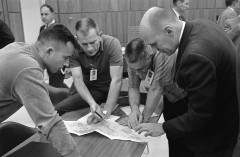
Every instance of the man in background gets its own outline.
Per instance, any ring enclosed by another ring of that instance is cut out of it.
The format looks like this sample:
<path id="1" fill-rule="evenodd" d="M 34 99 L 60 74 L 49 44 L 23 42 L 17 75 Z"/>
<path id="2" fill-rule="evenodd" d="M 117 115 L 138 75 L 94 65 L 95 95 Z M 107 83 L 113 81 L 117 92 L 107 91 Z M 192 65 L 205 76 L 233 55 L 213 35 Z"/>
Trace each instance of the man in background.
<path id="1" fill-rule="evenodd" d="M 185 21 L 185 19 L 183 15 L 184 15 L 185 11 L 185 10 L 189 8 L 189 0 L 173 0 L 173 5 L 174 7 L 172 9 L 176 15 L 180 20 Z"/>
<path id="2" fill-rule="evenodd" d="M 77 157 L 81 156 L 78 149 L 71 136 L 68 132 L 61 117 L 57 113 L 53 106 L 44 83 L 43 71 L 47 68 L 52 72 L 55 72 L 64 66 L 69 66 L 69 59 L 78 45 L 74 37 L 66 27 L 60 24 L 54 24 L 45 29 L 39 36 L 37 40 L 34 44 L 30 45 L 23 43 L 12 43 L 0 50 L 0 93 L 0 122 L 2 122 L 13 114 L 19 109 L 24 106 L 35 124 L 42 138 L 50 142 L 58 151 L 62 156 L 71 157 Z"/>
<path id="3" fill-rule="evenodd" d="M 52 104 L 56 104 L 66 98 L 69 90 L 68 86 L 64 83 L 65 75 L 66 74 L 63 74 L 61 70 L 56 71 L 58 72 L 52 73 L 50 70 L 46 69 L 46 72 L 48 76 L 48 84 L 46 84 L 47 89 L 48 89 L 51 100 L 54 103 Z M 41 18 L 44 24 L 40 28 L 40 33 L 45 29 L 51 25 L 55 23 L 54 15 L 54 11 L 52 7 L 50 5 L 44 4 L 40 7 L 41 17 Z M 66 67 L 63 67 L 63 69 L 66 69 Z"/>
<path id="4" fill-rule="evenodd" d="M 179 87 L 183 89 L 187 92 L 189 100 L 187 113 L 172 119 L 163 123 L 142 123 L 134 129 L 140 132 L 146 131 L 146 135 L 159 136 L 165 133 L 172 139 L 182 139 L 190 149 L 194 152 L 197 157 L 227 157 L 232 156 L 234 148 L 236 144 L 239 127 L 239 116 L 236 87 L 236 55 L 234 47 L 229 37 L 214 23 L 208 20 L 199 19 L 187 22 L 179 20 L 170 9 L 166 9 L 157 7 L 153 7 L 145 13 L 140 23 L 140 36 L 154 49 L 169 55 L 175 55 L 177 47 L 179 49 L 175 65 L 175 79 Z"/>
<path id="5" fill-rule="evenodd" d="M 14 35 L 13 34 L 11 30 L 5 22 L 0 19 L 0 49 L 1 49 L 7 45 L 15 41 Z"/>
<path id="6" fill-rule="evenodd" d="M 59 103 L 55 107 L 60 114 L 90 106 L 93 115 L 90 117 L 89 122 L 98 122 L 101 118 L 97 116 L 96 112 L 102 116 L 103 119 L 110 115 L 115 108 L 118 98 L 122 83 L 123 61 L 123 56 L 121 48 L 121 44 L 117 38 L 102 34 L 97 24 L 93 19 L 89 18 L 81 18 L 76 24 L 75 28 L 78 42 L 81 48 L 81 50 L 74 53 L 70 61 L 70 66 L 73 79 L 74 83 L 70 89 L 68 98 Z M 99 106 L 101 103 L 106 103 L 101 107 Z M 102 112 L 102 108 L 107 112 L 104 113 Z"/>
<path id="7" fill-rule="evenodd" d="M 240 31 L 239 27 L 234 29 L 237 29 L 237 32 L 232 30 L 231 28 L 230 30 L 226 24 L 226 20 L 229 19 L 231 19 L 237 17 L 238 15 L 236 11 L 236 9 L 240 7 L 240 0 L 225 0 L 225 4 L 227 8 L 221 13 L 217 21 L 217 24 L 224 30 L 228 33 L 231 39 L 233 39 L 238 35 Z"/>
<path id="8" fill-rule="evenodd" d="M 56 23 L 55 22 L 54 15 L 54 11 L 53 9 L 50 5 L 44 4 L 40 7 L 41 18 L 44 24 L 44 26 L 43 24 L 40 28 L 40 33 L 46 28 L 52 24 Z"/>

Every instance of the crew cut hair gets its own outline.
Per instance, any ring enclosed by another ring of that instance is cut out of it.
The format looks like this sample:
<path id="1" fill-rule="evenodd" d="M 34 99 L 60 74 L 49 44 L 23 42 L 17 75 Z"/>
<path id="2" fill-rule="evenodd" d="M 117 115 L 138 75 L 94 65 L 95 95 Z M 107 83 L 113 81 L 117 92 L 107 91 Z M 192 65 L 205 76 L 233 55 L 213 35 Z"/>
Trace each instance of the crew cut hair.
<path id="1" fill-rule="evenodd" d="M 43 7 L 47 7 L 50 11 L 52 13 L 54 13 L 54 10 L 50 5 L 44 4 L 40 7 L 40 11 Z"/>
<path id="2" fill-rule="evenodd" d="M 227 7 L 232 5 L 233 3 L 234 2 L 238 0 L 225 0 L 225 4 Z"/>
<path id="3" fill-rule="evenodd" d="M 89 31 L 89 29 L 93 29 L 92 28 L 96 30 L 97 33 L 99 33 L 99 28 L 96 22 L 94 22 L 96 21 L 90 18 L 80 18 L 82 19 L 78 20 L 75 26 L 75 30 L 78 31 L 80 31 L 84 36 L 88 35 Z"/>
<path id="4" fill-rule="evenodd" d="M 184 2 L 184 0 L 173 0 L 173 3 L 175 6 L 178 1 Z"/>
<path id="5" fill-rule="evenodd" d="M 146 50 L 146 46 L 147 46 L 144 41 L 144 40 L 140 38 L 136 38 L 132 40 L 127 44 L 127 45 L 125 49 L 125 54 L 126 58 L 129 63 L 134 63 L 141 59 L 146 58 L 147 54 L 145 50 Z"/>
<path id="6" fill-rule="evenodd" d="M 42 31 L 39 35 L 37 40 L 43 43 L 50 42 L 48 41 L 53 41 L 65 44 L 68 42 L 71 42 L 73 45 L 75 49 L 79 49 L 79 45 L 77 41 L 70 31 L 67 27 L 61 24 L 53 24 L 51 25 Z"/>

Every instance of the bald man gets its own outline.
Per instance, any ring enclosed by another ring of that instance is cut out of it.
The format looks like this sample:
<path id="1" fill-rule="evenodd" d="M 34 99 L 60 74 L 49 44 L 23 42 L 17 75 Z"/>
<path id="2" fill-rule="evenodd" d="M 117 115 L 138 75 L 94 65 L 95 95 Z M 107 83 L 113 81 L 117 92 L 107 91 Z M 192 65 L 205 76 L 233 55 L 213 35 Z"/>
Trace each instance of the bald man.
<path id="1" fill-rule="evenodd" d="M 145 136 L 162 136 L 165 132 L 168 138 L 177 139 L 183 139 L 189 148 L 194 151 L 197 157 L 228 157 L 232 156 L 233 150 L 236 143 L 239 125 L 236 86 L 236 57 L 234 47 L 229 37 L 225 34 L 223 30 L 214 23 L 210 21 L 199 19 L 189 22 L 180 21 L 174 14 L 172 10 L 155 7 L 149 9 L 144 15 L 140 24 L 140 36 L 155 50 L 171 55 L 175 53 L 177 48 L 179 49 L 175 65 L 175 78 L 180 88 L 183 88 L 188 94 L 189 100 L 187 113 L 183 115 L 162 123 L 143 123 L 137 126 L 134 130 L 141 132 L 146 131 Z"/>

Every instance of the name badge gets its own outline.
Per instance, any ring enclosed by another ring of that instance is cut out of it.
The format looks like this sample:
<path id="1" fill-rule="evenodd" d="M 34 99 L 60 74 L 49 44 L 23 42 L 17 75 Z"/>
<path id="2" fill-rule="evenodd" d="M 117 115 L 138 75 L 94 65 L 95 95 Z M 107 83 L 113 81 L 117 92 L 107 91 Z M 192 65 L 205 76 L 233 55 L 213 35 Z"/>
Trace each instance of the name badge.
<path id="1" fill-rule="evenodd" d="M 152 84 L 153 79 L 154 75 L 154 72 L 150 70 L 148 70 L 145 80 L 147 83 Z"/>
<path id="2" fill-rule="evenodd" d="M 97 79 L 97 69 L 94 69 L 90 70 L 90 81 L 98 80 Z"/>

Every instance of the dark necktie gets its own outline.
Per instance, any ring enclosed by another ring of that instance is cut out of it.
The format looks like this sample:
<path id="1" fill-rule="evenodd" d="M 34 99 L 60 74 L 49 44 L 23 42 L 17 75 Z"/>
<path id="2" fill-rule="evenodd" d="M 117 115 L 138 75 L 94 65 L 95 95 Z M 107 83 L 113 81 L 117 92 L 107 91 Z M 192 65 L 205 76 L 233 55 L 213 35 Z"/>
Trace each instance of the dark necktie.
<path id="1" fill-rule="evenodd" d="M 184 16 L 180 15 L 179 14 L 179 18 L 181 21 L 185 21 L 185 20 Z"/>

